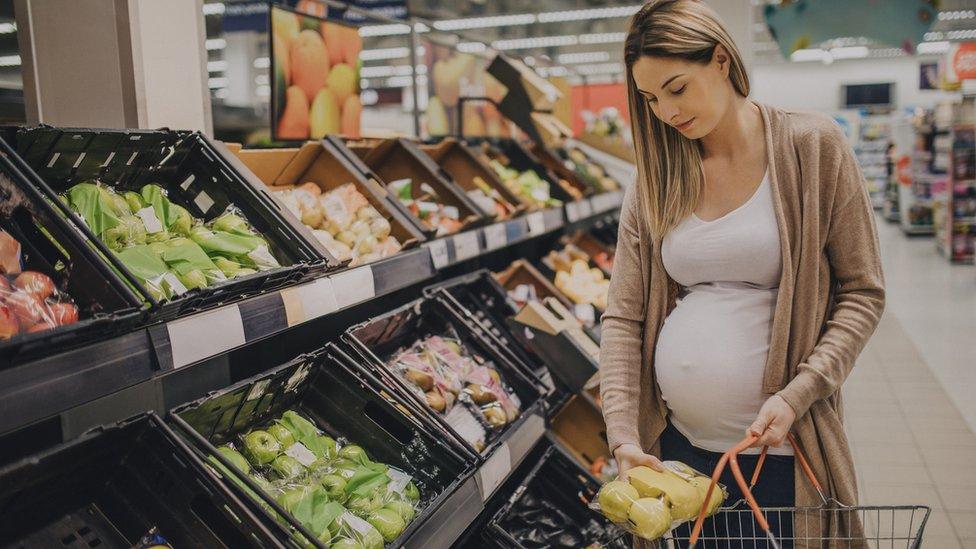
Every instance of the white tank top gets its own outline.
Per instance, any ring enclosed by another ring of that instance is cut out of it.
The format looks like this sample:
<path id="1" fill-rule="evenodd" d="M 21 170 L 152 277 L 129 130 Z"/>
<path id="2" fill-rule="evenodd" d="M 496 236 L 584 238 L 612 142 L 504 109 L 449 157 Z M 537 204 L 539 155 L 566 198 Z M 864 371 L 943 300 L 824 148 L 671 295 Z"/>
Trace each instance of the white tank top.
<path id="1" fill-rule="evenodd" d="M 767 172 L 754 194 L 742 205 L 721 218 L 706 222 L 692 214 L 666 235 L 662 244 L 662 259 L 666 271 L 682 288 L 676 307 L 667 317 L 661 330 L 655 352 L 655 374 L 673 424 L 696 447 L 715 452 L 724 452 L 741 441 L 767 397 L 762 391 L 762 380 L 769 348 L 772 322 L 782 267 L 779 235 Z M 772 454 L 791 455 L 793 449 L 785 447 L 769 450 Z M 758 453 L 758 448 L 746 453 Z"/>

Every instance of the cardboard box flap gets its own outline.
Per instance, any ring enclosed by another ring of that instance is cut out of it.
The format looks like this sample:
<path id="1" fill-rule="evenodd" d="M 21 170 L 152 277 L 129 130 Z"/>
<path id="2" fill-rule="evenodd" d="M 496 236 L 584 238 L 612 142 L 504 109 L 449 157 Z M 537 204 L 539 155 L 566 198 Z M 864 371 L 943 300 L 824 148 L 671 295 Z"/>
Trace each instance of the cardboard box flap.
<path id="1" fill-rule="evenodd" d="M 291 160 L 279 175 L 275 182 L 276 185 L 293 184 L 299 184 L 305 182 L 304 177 L 310 166 L 319 157 L 324 156 L 321 144 L 317 142 L 307 142 L 300 147 L 292 156 Z M 324 177 L 320 180 L 327 180 L 336 175 L 334 174 L 330 177 Z"/>
<path id="2" fill-rule="evenodd" d="M 235 152 L 242 162 L 264 183 L 270 185 L 276 184 L 277 179 L 291 161 L 298 149 L 292 148 L 284 148 L 282 149 L 241 149 Z"/>

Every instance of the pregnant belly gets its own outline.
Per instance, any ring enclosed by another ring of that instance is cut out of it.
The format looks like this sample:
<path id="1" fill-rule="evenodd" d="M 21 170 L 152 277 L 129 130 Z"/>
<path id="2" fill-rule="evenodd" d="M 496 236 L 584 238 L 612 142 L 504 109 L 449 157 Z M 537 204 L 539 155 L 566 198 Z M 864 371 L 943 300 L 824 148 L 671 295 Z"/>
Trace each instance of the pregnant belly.
<path id="1" fill-rule="evenodd" d="M 659 336 L 655 353 L 655 370 L 657 381 L 676 427 L 696 445 L 708 450 L 723 452 L 742 439 L 745 430 L 753 421 L 766 397 L 762 392 L 762 378 L 768 353 L 773 309 L 775 305 L 775 290 L 707 286 L 693 290 L 681 300 L 666 320 Z"/>

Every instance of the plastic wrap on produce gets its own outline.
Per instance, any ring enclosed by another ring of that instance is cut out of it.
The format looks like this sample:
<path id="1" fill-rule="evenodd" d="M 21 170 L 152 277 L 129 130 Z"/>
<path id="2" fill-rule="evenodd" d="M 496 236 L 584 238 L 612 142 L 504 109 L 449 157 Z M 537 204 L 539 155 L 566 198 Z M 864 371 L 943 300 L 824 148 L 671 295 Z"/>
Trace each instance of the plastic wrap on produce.
<path id="1" fill-rule="evenodd" d="M 79 309 L 69 295 L 59 291 L 53 279 L 46 274 L 34 270 L 21 271 L 20 244 L 8 233 L 0 231 L 0 244 L 6 257 L 2 257 L 3 270 L 0 274 L 0 340 L 9 339 L 20 334 L 41 332 L 77 322 L 79 318 Z"/>

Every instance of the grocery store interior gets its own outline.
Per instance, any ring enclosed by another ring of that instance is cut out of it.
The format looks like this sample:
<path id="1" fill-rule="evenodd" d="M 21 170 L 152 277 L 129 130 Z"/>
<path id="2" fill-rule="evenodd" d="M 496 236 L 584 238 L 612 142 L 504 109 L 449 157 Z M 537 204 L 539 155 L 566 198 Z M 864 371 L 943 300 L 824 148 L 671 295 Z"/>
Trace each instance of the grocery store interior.
<path id="1" fill-rule="evenodd" d="M 608 441 L 600 391 L 601 316 L 607 309 L 624 192 L 638 181 L 624 54 L 628 25 L 643 3 L 624 0 L 453 0 L 0 0 L 0 547 L 49 548 L 315 547 L 344 549 L 397 547 L 624 548 L 637 535 L 662 548 L 687 547 L 697 518 L 704 521 L 699 547 L 976 547 L 976 105 L 976 0 L 699 0 L 718 16 L 740 53 L 756 103 L 830 116 L 846 136 L 873 209 L 886 288 L 885 312 L 843 386 L 843 418 L 857 477 L 858 501 L 752 509 L 699 471 L 674 466 L 621 481 Z M 794 529 L 780 530 L 782 512 L 794 517 Z M 820 515 L 816 533 L 800 517 Z"/>

